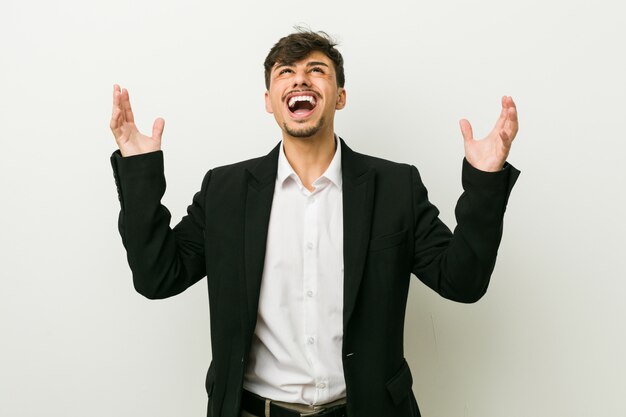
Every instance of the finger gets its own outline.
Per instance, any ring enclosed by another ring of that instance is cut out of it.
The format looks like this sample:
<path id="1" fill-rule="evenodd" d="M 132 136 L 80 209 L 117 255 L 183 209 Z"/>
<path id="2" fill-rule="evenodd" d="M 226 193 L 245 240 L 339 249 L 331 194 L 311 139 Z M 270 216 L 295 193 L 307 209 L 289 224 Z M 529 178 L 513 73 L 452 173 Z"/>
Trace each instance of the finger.
<path id="1" fill-rule="evenodd" d="M 506 146 L 510 147 L 517 134 L 518 130 L 518 126 L 517 111 L 515 104 L 511 96 L 505 96 L 505 100 L 507 101 L 506 116 L 506 122 L 500 134 Z"/>
<path id="2" fill-rule="evenodd" d="M 496 120 L 495 129 L 499 130 L 503 128 L 507 119 L 507 113 L 508 105 L 506 96 L 503 96 L 501 100 L 502 105 L 501 112 L 497 121 Z"/>
<path id="3" fill-rule="evenodd" d="M 500 138 L 501 138 L 504 145 L 508 148 L 510 147 L 513 139 L 512 138 L 506 131 L 507 130 L 501 130 L 499 133 Z"/>
<path id="4" fill-rule="evenodd" d="M 509 107 L 516 107 L 516 105 L 514 101 L 511 96 L 508 96 Z"/>
<path id="5" fill-rule="evenodd" d="M 473 140 L 473 131 L 471 125 L 468 120 L 462 118 L 459 122 L 460 127 L 463 137 L 466 142 L 469 141 Z"/>
<path id="6" fill-rule="evenodd" d="M 124 117 L 125 121 L 130 123 L 134 123 L 134 118 L 130 102 L 128 90 L 124 88 L 123 90 L 122 88 L 122 94 L 121 98 L 122 102 L 122 108 L 124 111 Z"/>
<path id="7" fill-rule="evenodd" d="M 510 104 L 508 108 L 508 119 L 517 123 L 518 120 L 517 115 L 517 109 L 515 104 L 512 99 L 511 97 L 510 100 Z"/>
<path id="8" fill-rule="evenodd" d="M 154 121 L 153 125 L 152 134 L 152 138 L 159 141 L 160 143 L 165 123 L 163 118 L 158 118 Z"/>
<path id="9" fill-rule="evenodd" d="M 510 108 L 515 108 L 516 110 L 516 105 L 514 101 L 511 96 L 503 96 L 502 99 L 502 106 L 504 110 L 504 114 L 507 115 Z"/>
<path id="10" fill-rule="evenodd" d="M 113 109 L 115 109 L 115 107 L 119 107 L 119 99 L 120 87 L 118 84 L 114 84 L 113 93 Z"/>
<path id="11" fill-rule="evenodd" d="M 121 109 L 117 108 L 114 108 L 112 114 L 110 124 L 111 129 L 115 129 L 119 127 L 120 123 L 119 119 L 121 114 Z"/>
<path id="12" fill-rule="evenodd" d="M 112 113 L 114 113 L 117 108 L 120 108 L 121 94 L 121 93 L 119 85 L 115 84 L 114 86 L 113 93 L 113 104 Z"/>
<path id="13" fill-rule="evenodd" d="M 122 111 L 118 106 L 113 112 L 112 117 L 110 123 L 110 128 L 112 131 L 116 139 L 117 140 L 121 134 L 122 116 Z"/>
<path id="14" fill-rule="evenodd" d="M 512 140 L 514 139 L 519 129 L 517 110 L 515 107 L 509 107 L 507 114 L 507 120 L 505 126 L 507 133 Z"/>

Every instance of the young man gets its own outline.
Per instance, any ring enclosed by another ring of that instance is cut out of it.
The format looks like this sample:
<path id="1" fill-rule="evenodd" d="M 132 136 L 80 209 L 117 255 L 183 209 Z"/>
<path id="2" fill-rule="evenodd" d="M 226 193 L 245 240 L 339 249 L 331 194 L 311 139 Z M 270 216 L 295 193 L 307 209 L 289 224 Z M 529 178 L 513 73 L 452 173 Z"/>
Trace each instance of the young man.
<path id="1" fill-rule="evenodd" d="M 298 32 L 281 39 L 271 50 L 265 62 L 266 110 L 273 114 L 282 132 L 282 141 L 266 156 L 209 170 L 185 217 L 171 230 L 169 211 L 159 203 L 165 189 L 160 141 L 165 121 L 156 119 L 151 138 L 137 132 L 127 90 L 114 86 L 112 129 L 119 148 L 111 158 L 121 205 L 119 228 L 133 274 L 135 289 L 150 299 L 176 295 L 206 276 L 208 281 L 213 359 L 207 375 L 208 417 L 295 416 L 406 417 L 420 415 L 412 390 L 412 377 L 403 353 L 403 324 L 411 272 L 444 297 L 461 302 L 476 302 L 486 291 L 495 262 L 507 199 L 519 172 L 505 161 L 518 128 L 516 108 L 511 97 L 503 97 L 501 114 L 492 132 L 484 140 L 474 141 L 469 121 L 461 120 L 466 155 L 462 173 L 464 192 L 456 205 L 457 223 L 454 234 L 438 219 L 438 210 L 429 202 L 417 168 L 355 153 L 334 132 L 334 114 L 346 105 L 342 56 L 324 33 Z"/>

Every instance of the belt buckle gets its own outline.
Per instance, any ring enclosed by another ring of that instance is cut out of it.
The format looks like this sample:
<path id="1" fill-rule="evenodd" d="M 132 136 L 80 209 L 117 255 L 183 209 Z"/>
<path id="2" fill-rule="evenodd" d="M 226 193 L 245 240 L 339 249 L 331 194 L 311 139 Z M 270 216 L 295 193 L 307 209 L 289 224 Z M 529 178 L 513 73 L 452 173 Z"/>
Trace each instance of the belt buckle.
<path id="1" fill-rule="evenodd" d="M 314 416 L 319 414 L 327 410 L 328 408 L 329 407 L 320 406 L 316 406 L 314 410 L 311 412 L 300 413 L 300 417 L 305 417 Z"/>
<path id="2" fill-rule="evenodd" d="M 315 408 L 312 412 L 300 413 L 300 417 L 303 417 L 316 416 L 323 413 L 331 408 L 333 408 L 322 405 L 320 406 L 315 406 Z"/>
<path id="3" fill-rule="evenodd" d="M 321 410 L 317 410 L 312 412 L 303 413 L 300 413 L 300 417 L 305 417 L 314 416 L 320 413 L 321 412 L 325 410 L 323 409 L 319 409 Z"/>

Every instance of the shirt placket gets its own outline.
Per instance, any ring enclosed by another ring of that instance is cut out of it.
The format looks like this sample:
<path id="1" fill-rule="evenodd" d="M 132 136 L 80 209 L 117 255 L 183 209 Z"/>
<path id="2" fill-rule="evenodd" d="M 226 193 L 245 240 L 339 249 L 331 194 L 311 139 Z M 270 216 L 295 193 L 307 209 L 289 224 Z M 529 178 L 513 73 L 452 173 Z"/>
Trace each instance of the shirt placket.
<path id="1" fill-rule="evenodd" d="M 328 396 L 328 382 L 319 373 L 320 369 L 318 343 L 319 325 L 317 317 L 319 317 L 318 304 L 316 300 L 318 291 L 319 245 L 320 187 L 313 193 L 306 192 L 306 197 L 304 221 L 303 275 L 304 279 L 303 286 L 304 311 L 305 347 L 306 354 L 314 376 L 315 391 L 314 402 L 316 403 Z"/>

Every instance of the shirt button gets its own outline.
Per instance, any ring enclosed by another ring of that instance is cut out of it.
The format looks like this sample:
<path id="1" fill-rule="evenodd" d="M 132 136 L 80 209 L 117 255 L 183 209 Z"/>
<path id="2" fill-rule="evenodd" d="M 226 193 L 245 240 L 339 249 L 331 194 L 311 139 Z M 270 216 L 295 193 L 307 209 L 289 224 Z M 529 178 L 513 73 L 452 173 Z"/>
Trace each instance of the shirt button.
<path id="1" fill-rule="evenodd" d="M 315 197 L 310 197 L 309 200 L 309 204 L 313 204 L 316 200 Z"/>
<path id="2" fill-rule="evenodd" d="M 326 388 L 326 384 L 323 382 L 321 382 L 317 384 L 317 388 L 319 389 L 323 389 Z"/>
<path id="3" fill-rule="evenodd" d="M 309 344 L 313 344 L 315 340 L 314 337 L 308 337 L 307 342 Z"/>
<path id="4" fill-rule="evenodd" d="M 307 242 L 306 247 L 309 249 L 313 249 L 314 246 L 312 242 Z"/>
<path id="5" fill-rule="evenodd" d="M 313 297 L 314 294 L 313 291 L 309 290 L 310 291 L 306 291 L 308 292 L 306 293 L 308 297 Z"/>

